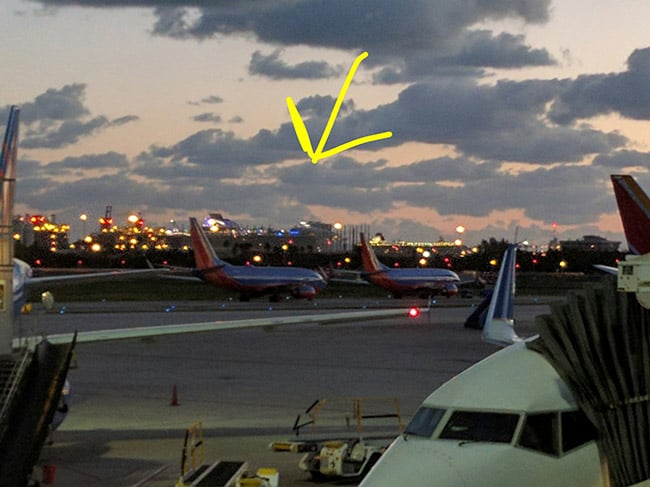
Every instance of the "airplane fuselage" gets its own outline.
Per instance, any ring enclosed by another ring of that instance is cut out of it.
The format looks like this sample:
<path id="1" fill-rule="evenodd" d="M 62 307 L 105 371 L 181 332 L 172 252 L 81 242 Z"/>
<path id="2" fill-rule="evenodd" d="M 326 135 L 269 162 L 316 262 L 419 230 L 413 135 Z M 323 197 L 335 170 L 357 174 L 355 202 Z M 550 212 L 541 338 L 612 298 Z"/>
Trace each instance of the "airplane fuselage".
<path id="1" fill-rule="evenodd" d="M 233 290 L 248 295 L 274 294 L 282 291 L 287 292 L 295 297 L 312 298 L 327 285 L 325 281 L 318 273 L 307 269 L 286 267 L 229 266 L 207 269 L 200 271 L 205 281 L 217 286 Z"/>
<path id="2" fill-rule="evenodd" d="M 498 487 L 566 485 L 588 487 L 603 487 L 605 476 L 595 439 L 595 429 L 578 408 L 568 388 L 548 362 L 539 354 L 518 343 L 490 356 L 441 386 L 426 399 L 402 435 L 394 441 L 362 483 L 362 487 L 392 487 L 398 485 L 413 487 L 453 486 L 474 487 Z"/>
<path id="3" fill-rule="evenodd" d="M 451 296 L 458 292 L 458 284 L 461 280 L 455 272 L 444 269 L 432 269 L 410 268 L 408 269 L 393 269 L 381 270 L 363 274 L 364 279 L 397 295 L 410 294 L 439 295 Z"/>

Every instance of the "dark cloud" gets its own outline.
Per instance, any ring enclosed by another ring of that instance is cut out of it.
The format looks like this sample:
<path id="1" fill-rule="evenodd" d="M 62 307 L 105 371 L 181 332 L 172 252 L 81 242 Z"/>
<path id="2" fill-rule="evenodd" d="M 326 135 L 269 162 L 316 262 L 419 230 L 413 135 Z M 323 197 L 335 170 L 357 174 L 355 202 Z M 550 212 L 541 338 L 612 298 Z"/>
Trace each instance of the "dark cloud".
<path id="1" fill-rule="evenodd" d="M 467 33 L 467 29 L 484 20 L 518 19 L 528 23 L 543 23 L 549 20 L 550 0 L 494 0 L 479 2 L 450 2 L 446 0 L 405 0 L 397 7 L 392 0 L 282 0 L 271 2 L 244 0 L 221 3 L 202 1 L 173 1 L 117 0 L 109 1 L 87 0 L 32 0 L 47 5 L 68 5 L 98 7 L 134 6 L 154 8 L 157 19 L 152 30 L 157 35 L 181 39 L 201 39 L 237 35 L 254 36 L 262 42 L 282 46 L 302 45 L 360 51 L 370 51 L 373 55 L 371 63 L 396 63 L 411 57 L 418 58 L 424 53 L 433 53 L 451 63 L 453 59 L 465 66 L 490 66 L 495 67 L 548 64 L 552 61 L 546 51 L 525 46 L 520 37 L 501 35 L 488 40 L 489 46 L 479 46 L 479 41 L 486 41 L 486 33 Z M 323 63 L 310 63 L 289 67 L 274 57 L 258 55 L 251 64 L 252 72 L 281 77 L 298 77 L 329 76 L 332 68 Z"/>
<path id="2" fill-rule="evenodd" d="M 554 60 L 545 49 L 534 49 L 524 44 L 524 37 L 520 35 L 516 36 L 504 32 L 494 37 L 490 31 L 480 30 L 482 31 L 469 31 L 458 47 L 458 52 L 440 58 L 437 64 L 446 65 L 455 65 L 475 67 L 516 68 L 531 66 L 544 66 L 554 64 Z"/>
<path id="3" fill-rule="evenodd" d="M 208 112 L 194 116 L 192 119 L 195 121 L 200 122 L 221 123 L 222 119 L 220 115 Z"/>
<path id="4" fill-rule="evenodd" d="M 55 127 L 50 127 L 45 133 L 40 134 L 35 131 L 28 132 L 26 137 L 21 137 L 21 147 L 28 148 L 47 148 L 52 149 L 64 147 L 77 142 L 82 138 L 98 132 L 106 127 L 110 126 L 110 122 L 103 116 L 99 116 L 88 121 L 72 120 L 65 121 Z"/>
<path id="5" fill-rule="evenodd" d="M 636 49 L 629 57 L 627 61 L 627 71 L 620 73 L 585 75 L 579 76 L 558 99 L 554 102 L 549 115 L 554 122 L 560 124 L 570 124 L 579 119 L 591 118 L 600 115 L 616 112 L 627 118 L 642 120 L 650 119 L 650 90 L 647 83 L 650 78 L 650 48 Z"/>
<path id="6" fill-rule="evenodd" d="M 129 115 L 121 117 L 120 117 L 111 121 L 110 124 L 112 126 L 119 126 L 123 125 L 140 120 L 140 117 L 133 115 Z"/>
<path id="7" fill-rule="evenodd" d="M 153 147 L 145 153 L 138 155 L 135 173 L 154 178 L 193 178 L 217 180 L 223 178 L 237 178 L 243 175 L 248 166 L 277 163 L 296 156 L 296 138 L 292 128 L 288 126 L 278 132 L 263 130 L 247 140 L 238 138 L 233 133 L 217 129 L 200 131 L 170 147 Z"/>
<path id="8" fill-rule="evenodd" d="M 402 59 L 394 59 L 373 74 L 373 81 L 378 84 L 390 84 L 426 80 L 434 76 L 453 77 L 479 77 L 484 76 L 486 68 L 504 68 L 511 69 L 532 66 L 540 66 L 556 64 L 554 60 L 546 50 L 532 48 L 524 44 L 524 36 L 515 36 L 504 32 L 494 37 L 490 31 L 473 31 L 469 30 L 459 37 L 458 41 L 445 50 L 425 50 L 407 53 Z"/>
<path id="9" fill-rule="evenodd" d="M 198 106 L 202 104 L 216 104 L 223 103 L 224 99 L 221 97 L 217 95 L 210 95 L 212 96 L 205 97 L 198 101 L 189 101 L 188 104 Z"/>
<path id="10" fill-rule="evenodd" d="M 640 152 L 629 150 L 621 150 L 610 153 L 600 154 L 593 159 L 592 164 L 596 166 L 602 166 L 613 170 L 615 169 L 620 170 L 620 169 L 637 167 L 650 168 L 650 153 L 646 152 Z"/>
<path id="11" fill-rule="evenodd" d="M 261 75 L 273 79 L 316 79 L 331 78 L 339 75 L 343 71 L 339 68 L 336 68 L 323 61 L 314 61 L 298 63 L 294 65 L 290 65 L 280 59 L 281 50 L 276 50 L 268 55 L 263 55 L 260 51 L 256 51 L 252 54 L 248 69 L 250 74 L 257 75 Z"/>
<path id="12" fill-rule="evenodd" d="M 50 171 L 53 175 L 58 174 L 62 171 L 93 170 L 100 169 L 123 170 L 129 167 L 129 161 L 125 155 L 113 151 L 102 154 L 92 154 L 75 157 L 67 157 L 61 160 L 50 163 L 46 166 L 45 170 Z"/>
<path id="13" fill-rule="evenodd" d="M 501 81 L 493 85 L 481 85 L 471 79 L 433 81 L 411 85 L 400 93 L 396 101 L 368 111 L 356 111 L 336 122 L 329 146 L 338 145 L 352 138 L 389 130 L 393 132 L 393 137 L 377 144 L 369 144 L 361 149 L 372 150 L 389 145 L 396 145 L 411 141 L 452 145 L 465 155 L 485 159 L 544 164 L 582 161 L 586 156 L 621 148 L 628 140 L 618 133 L 604 133 L 588 127 L 558 127 L 546 122 L 548 104 L 561 94 L 569 82 L 557 80 Z"/>
<path id="14" fill-rule="evenodd" d="M 68 146 L 76 143 L 83 138 L 96 134 L 107 128 L 121 126 L 140 119 L 134 115 L 127 115 L 111 120 L 102 115 L 91 117 L 90 111 L 85 105 L 85 84 L 77 83 L 64 86 L 60 89 L 52 88 L 35 97 L 34 101 L 23 102 L 20 106 L 20 118 L 21 126 L 20 147 L 28 149 L 35 149 L 39 148 L 56 149 Z M 8 106 L 0 110 L 0 117 L 6 118 L 9 108 Z"/>

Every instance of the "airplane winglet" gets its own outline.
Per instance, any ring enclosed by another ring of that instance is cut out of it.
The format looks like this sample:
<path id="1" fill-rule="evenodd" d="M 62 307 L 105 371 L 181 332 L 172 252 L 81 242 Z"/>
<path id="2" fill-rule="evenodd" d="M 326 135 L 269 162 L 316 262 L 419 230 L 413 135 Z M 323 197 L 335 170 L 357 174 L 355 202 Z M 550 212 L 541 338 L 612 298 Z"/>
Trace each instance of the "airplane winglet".
<path id="1" fill-rule="evenodd" d="M 514 307 L 515 285 L 515 269 L 517 244 L 512 244 L 505 251 L 495 286 L 487 313 L 482 337 L 484 341 L 502 346 L 506 346 L 520 340 L 514 329 Z"/>

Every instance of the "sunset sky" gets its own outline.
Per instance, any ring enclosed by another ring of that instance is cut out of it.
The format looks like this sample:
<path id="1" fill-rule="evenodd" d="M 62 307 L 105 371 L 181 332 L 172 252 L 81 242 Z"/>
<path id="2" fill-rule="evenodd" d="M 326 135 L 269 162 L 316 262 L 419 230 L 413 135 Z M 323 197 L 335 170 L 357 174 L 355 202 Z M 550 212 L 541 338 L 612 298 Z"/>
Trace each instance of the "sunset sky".
<path id="1" fill-rule="evenodd" d="M 465 225 L 468 244 L 490 237 L 512 240 L 517 226 L 519 238 L 542 244 L 555 234 L 562 240 L 593 234 L 624 241 L 608 175 L 629 172 L 650 193 L 650 3 L 645 0 L 481 0 L 281 0 L 277 1 L 7 0 L 0 23 L 3 58 L 0 123 L 4 125 L 10 104 L 21 106 L 16 212 L 54 214 L 78 235 L 82 212 L 94 223 L 109 204 L 119 224 L 132 212 L 140 212 L 147 222 L 163 225 L 173 218 L 187 227 L 187 218 L 216 210 L 242 224 L 290 226 L 303 219 L 366 225 L 390 239 L 429 240 L 455 237 L 455 226 Z M 285 102 L 288 95 L 297 103 L 315 147 L 353 60 L 368 51 L 349 89 L 326 148 L 377 132 L 392 131 L 393 137 L 367 144 L 312 164 L 299 145 Z"/>

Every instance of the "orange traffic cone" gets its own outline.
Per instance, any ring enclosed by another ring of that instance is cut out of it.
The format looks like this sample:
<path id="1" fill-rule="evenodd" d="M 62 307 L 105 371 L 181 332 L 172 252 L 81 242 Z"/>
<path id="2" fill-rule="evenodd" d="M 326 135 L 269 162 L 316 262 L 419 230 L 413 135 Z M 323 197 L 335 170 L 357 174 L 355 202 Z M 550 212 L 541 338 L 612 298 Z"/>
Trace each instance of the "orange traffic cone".
<path id="1" fill-rule="evenodd" d="M 174 384 L 172 394 L 172 400 L 171 398 L 170 406 L 179 406 L 180 404 L 178 401 L 178 397 L 176 384 Z"/>

